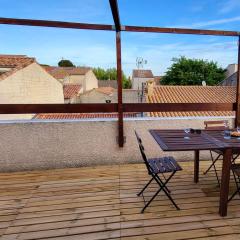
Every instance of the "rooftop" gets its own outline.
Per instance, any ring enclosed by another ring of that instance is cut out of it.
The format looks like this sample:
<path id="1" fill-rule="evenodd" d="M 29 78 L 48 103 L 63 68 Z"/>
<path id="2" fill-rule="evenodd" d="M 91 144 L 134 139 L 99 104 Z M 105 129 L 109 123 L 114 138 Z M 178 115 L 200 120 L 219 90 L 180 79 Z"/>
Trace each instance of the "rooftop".
<path id="1" fill-rule="evenodd" d="M 73 75 L 84 75 L 92 68 L 86 67 L 62 67 L 48 66 L 43 67 L 54 77 L 57 79 L 62 79 L 68 76 Z"/>
<path id="2" fill-rule="evenodd" d="M 52 119 L 56 120 L 67 119 L 89 119 L 107 118 L 118 118 L 118 113 L 52 113 L 48 114 L 36 114 L 34 117 L 34 119 L 50 120 Z M 130 118 L 137 117 L 138 114 L 136 113 L 124 113 L 124 117 L 126 118 Z"/>
<path id="3" fill-rule="evenodd" d="M 1 54 L 0 57 L 0 68 L 9 68 L 8 71 L 4 72 L 5 73 L 0 74 L 0 80 L 2 80 L 14 73 L 23 68 L 29 65 L 34 62 L 35 62 L 35 58 L 28 57 L 24 55 L 5 55 Z"/>
<path id="4" fill-rule="evenodd" d="M 144 69 L 138 70 L 134 69 L 133 72 L 132 77 L 135 78 L 154 78 L 153 74 L 151 70 L 142 70 Z"/>
<path id="5" fill-rule="evenodd" d="M 78 95 L 80 90 L 81 90 L 81 87 L 83 87 L 79 84 L 64 84 L 63 88 L 64 98 L 65 99 L 70 99 Z"/>
<path id="6" fill-rule="evenodd" d="M 12 173 L 0 173 L 1 186 L 0 203 L 1 203 L 0 232 L 1 239 L 19 239 L 23 240 L 38 239 L 69 239 L 73 240 L 110 239 L 136 240 L 153 239 L 195 239 L 216 240 L 239 239 L 240 219 L 240 207 L 238 198 L 230 202 L 228 216 L 223 218 L 218 215 L 218 206 L 219 194 L 213 174 L 202 177 L 197 185 L 192 180 L 192 162 L 180 163 L 184 170 L 181 174 L 177 174 L 169 185 L 176 201 L 182 210 L 177 212 L 165 196 L 159 195 L 144 214 L 139 213 L 144 204 L 142 198 L 135 195 L 148 178 L 147 172 L 142 164 L 105 166 L 90 168 L 78 168 Z M 155 189 L 155 185 L 146 194 L 150 196 Z M 209 162 L 202 162 L 201 166 L 205 169 Z M 231 185 L 231 191 L 236 188 Z"/>
<path id="7" fill-rule="evenodd" d="M 152 94 L 148 94 L 147 99 L 148 103 L 234 103 L 236 100 L 236 87 L 228 86 L 155 86 Z M 151 112 L 149 116 L 156 117 L 162 117 L 166 116 L 170 117 L 189 116 L 232 116 L 234 113 L 230 111 L 209 111 L 203 112 L 197 111 L 199 112 Z"/>

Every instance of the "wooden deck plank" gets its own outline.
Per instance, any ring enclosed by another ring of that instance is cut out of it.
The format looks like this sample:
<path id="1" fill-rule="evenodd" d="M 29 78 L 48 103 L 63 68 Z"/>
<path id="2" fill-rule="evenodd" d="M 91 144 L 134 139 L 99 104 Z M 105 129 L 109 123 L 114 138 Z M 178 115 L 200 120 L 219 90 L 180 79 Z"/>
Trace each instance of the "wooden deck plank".
<path id="1" fill-rule="evenodd" d="M 177 211 L 163 194 L 159 195 L 149 207 L 144 214 L 139 213 L 144 204 L 142 198 L 135 195 L 149 178 L 143 164 L 133 164 L 117 166 L 102 166 L 93 168 L 63 169 L 17 173 L 6 173 L 0 174 L 0 232 L 1 240 L 25 240 L 38 239 L 65 240 L 86 239 L 90 240 L 107 239 L 139 240 L 144 239 L 207 239 L 211 240 L 220 239 L 232 240 L 240 239 L 240 201 L 239 196 L 229 204 L 229 215 L 222 219 L 218 214 L 219 191 L 213 172 L 205 176 L 201 175 L 199 184 L 193 183 L 193 162 L 180 163 L 184 170 L 173 178 L 169 186 L 173 197 L 182 209 Z M 157 185 L 153 183 L 146 193 L 148 199 L 155 192 Z M 203 161 L 201 165 L 201 172 L 208 166 L 209 162 Z M 231 182 L 231 191 L 235 190 L 235 185 Z"/>

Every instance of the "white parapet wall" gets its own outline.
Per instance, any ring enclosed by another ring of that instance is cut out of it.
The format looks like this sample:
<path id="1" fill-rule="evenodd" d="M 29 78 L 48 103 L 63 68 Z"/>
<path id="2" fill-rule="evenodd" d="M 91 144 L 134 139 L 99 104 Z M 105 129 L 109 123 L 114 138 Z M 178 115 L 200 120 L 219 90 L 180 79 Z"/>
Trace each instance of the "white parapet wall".
<path id="1" fill-rule="evenodd" d="M 109 119 L 102 119 L 83 121 L 39 121 L 35 120 L 27 121 L 0 121 L 0 128 L 1 135 L 0 142 L 0 172 L 32 170 L 58 168 L 88 166 L 93 166 L 107 164 L 118 164 L 142 162 L 137 145 L 134 133 L 134 128 L 138 131 L 144 142 L 148 156 L 153 157 L 167 155 L 173 155 L 178 161 L 188 161 L 193 160 L 193 152 L 185 152 L 163 153 L 149 133 L 148 129 L 183 129 L 187 127 L 198 128 L 204 128 L 204 121 L 209 120 L 221 120 L 226 119 L 233 125 L 234 117 L 227 117 L 209 118 L 199 117 L 197 118 L 160 118 L 156 119 L 146 118 L 125 120 L 124 125 L 124 134 L 126 137 L 126 142 L 124 148 L 119 148 L 117 144 L 117 120 Z M 205 160 L 210 158 L 209 152 L 202 152 L 200 157 Z"/>

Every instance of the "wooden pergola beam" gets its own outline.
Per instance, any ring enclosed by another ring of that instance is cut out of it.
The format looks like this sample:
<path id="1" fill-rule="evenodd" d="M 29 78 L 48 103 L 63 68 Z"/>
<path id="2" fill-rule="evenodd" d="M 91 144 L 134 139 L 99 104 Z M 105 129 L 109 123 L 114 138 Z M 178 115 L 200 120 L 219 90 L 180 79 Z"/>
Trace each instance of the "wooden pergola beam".
<path id="1" fill-rule="evenodd" d="M 80 103 L 78 104 L 0 104 L 0 114 L 13 114 L 36 113 L 97 113 L 101 112 L 106 113 L 119 112 L 119 107 L 117 103 L 112 103 L 108 104 L 104 103 L 98 103 L 88 104 Z M 168 112 L 191 111 L 234 111 L 238 108 L 236 103 L 122 103 L 122 112 Z"/>
<path id="2" fill-rule="evenodd" d="M 178 28 L 171 28 L 153 27 L 134 26 L 122 26 L 121 29 L 122 31 L 135 32 L 143 32 L 160 33 L 179 34 L 185 34 L 204 35 L 208 35 L 227 36 L 239 36 L 240 34 L 240 32 L 234 31 L 215 30 L 194 29 Z"/>
<path id="3" fill-rule="evenodd" d="M 240 126 L 240 37 L 239 35 L 238 42 L 238 60 L 237 77 L 237 86 L 236 103 L 236 114 L 235 123 L 235 127 Z"/>
<path id="4" fill-rule="evenodd" d="M 123 111 L 126 112 L 176 112 L 185 111 L 189 112 L 194 111 L 235 111 L 237 107 L 238 106 L 234 103 L 124 103 L 123 106 Z"/>
<path id="5" fill-rule="evenodd" d="M 122 71 L 121 52 L 121 26 L 119 14 L 118 5 L 117 0 L 109 0 L 110 5 L 114 22 L 115 23 L 116 39 L 116 48 L 117 68 L 117 73 L 118 93 L 118 141 L 119 147 L 123 147 L 124 145 L 124 135 L 123 116 L 123 111 L 122 92 Z"/>
<path id="6" fill-rule="evenodd" d="M 0 24 L 15 25 L 31 26 L 44 27 L 66 28 L 72 29 L 99 30 L 105 30 L 114 31 L 114 27 L 112 25 L 100 24 L 94 24 L 82 23 L 72 22 L 54 21 L 42 20 L 26 19 L 6 18 L 0 18 Z"/>
<path id="7" fill-rule="evenodd" d="M 110 5 L 112 13 L 113 18 L 115 25 L 115 29 L 116 31 L 120 31 L 121 30 L 121 26 L 119 12 L 117 0 L 109 0 Z"/>
<path id="8" fill-rule="evenodd" d="M 0 114 L 14 114 L 35 113 L 96 113 L 103 112 L 108 113 L 117 112 L 118 110 L 118 104 L 116 103 L 107 104 L 103 103 L 89 104 L 84 104 L 80 103 L 82 104 L 0 104 Z"/>
<path id="9" fill-rule="evenodd" d="M 120 21 L 118 8 L 115 0 L 109 0 L 111 5 L 115 26 L 106 24 L 93 24 L 73 22 L 56 21 L 44 20 L 27 19 L 7 18 L 0 18 L 0 24 L 15 25 L 29 26 L 48 27 L 63 28 L 93 30 L 123 31 L 132 32 L 143 32 L 162 33 L 183 34 L 206 35 L 229 36 L 239 36 L 240 32 L 236 31 L 212 30 L 197 29 L 175 28 L 152 27 L 138 26 L 121 26 Z"/>

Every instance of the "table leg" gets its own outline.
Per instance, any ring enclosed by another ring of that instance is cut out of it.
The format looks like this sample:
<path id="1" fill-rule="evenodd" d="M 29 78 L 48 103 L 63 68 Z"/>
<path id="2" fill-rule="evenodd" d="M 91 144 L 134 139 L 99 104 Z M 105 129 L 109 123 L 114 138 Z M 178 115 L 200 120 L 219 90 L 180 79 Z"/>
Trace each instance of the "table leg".
<path id="1" fill-rule="evenodd" d="M 197 183 L 198 183 L 199 179 L 199 150 L 195 150 L 194 153 L 194 182 Z"/>
<path id="2" fill-rule="evenodd" d="M 231 165 L 232 149 L 228 148 L 224 150 L 223 162 L 222 169 L 222 173 L 220 191 L 220 197 L 219 214 L 222 216 L 226 216 L 227 214 L 228 197 L 229 191 L 230 172 Z"/>

